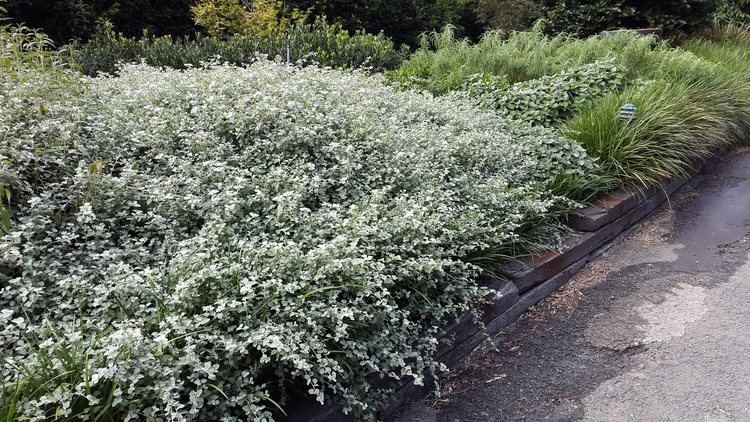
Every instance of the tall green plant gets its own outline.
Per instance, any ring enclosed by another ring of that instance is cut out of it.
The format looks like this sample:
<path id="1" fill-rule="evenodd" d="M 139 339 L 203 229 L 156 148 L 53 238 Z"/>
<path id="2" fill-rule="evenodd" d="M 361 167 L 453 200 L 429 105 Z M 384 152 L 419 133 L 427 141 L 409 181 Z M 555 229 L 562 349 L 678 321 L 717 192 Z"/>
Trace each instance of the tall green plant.
<path id="1" fill-rule="evenodd" d="M 743 25 L 750 24 L 750 0 L 723 0 L 714 15 L 714 20 L 719 23 L 728 24 L 738 24 Z"/>
<path id="2" fill-rule="evenodd" d="M 717 66 L 680 57 L 676 55 L 667 57 L 655 72 L 661 75 L 661 80 L 644 82 L 619 93 L 613 94 L 598 102 L 583 107 L 579 114 L 563 126 L 563 133 L 580 143 L 593 156 L 598 157 L 607 174 L 613 175 L 621 187 L 640 189 L 665 183 L 673 176 L 684 176 L 718 149 L 746 142 L 750 133 L 750 87 L 747 80 L 730 71 L 726 71 Z M 618 118 L 620 106 L 632 102 L 637 108 L 637 117 L 629 123 Z"/>
<path id="3" fill-rule="evenodd" d="M 679 32 L 691 34 L 699 31 L 711 24 L 713 16 L 723 1 L 719 0 L 665 0 L 661 1 L 643 0 L 545 0 L 546 12 L 545 17 L 549 22 L 548 30 L 554 33 L 565 32 L 586 36 L 593 35 L 605 30 L 628 28 L 659 27 L 663 29 L 669 34 L 675 34 Z"/>
<path id="4" fill-rule="evenodd" d="M 54 42 L 43 32 L 20 25 L 5 24 L 0 27 L 0 67 L 5 68 L 26 66 L 41 69 L 69 64 L 69 60 L 65 51 L 56 51 Z"/>
<path id="5" fill-rule="evenodd" d="M 456 38 L 454 28 L 446 27 L 442 32 L 423 35 L 421 47 L 395 71 L 389 73 L 389 78 L 404 87 L 425 89 L 435 94 L 444 94 L 451 91 L 463 89 L 477 74 L 493 75 L 505 78 L 512 84 L 562 72 L 572 68 L 611 58 L 618 67 L 624 71 L 626 79 L 637 78 L 650 59 L 652 51 L 665 48 L 653 38 L 627 33 L 610 36 L 579 39 L 566 35 L 546 36 L 541 25 L 531 30 L 506 34 L 495 31 L 486 33 L 480 42 L 473 44 L 465 39 Z"/>

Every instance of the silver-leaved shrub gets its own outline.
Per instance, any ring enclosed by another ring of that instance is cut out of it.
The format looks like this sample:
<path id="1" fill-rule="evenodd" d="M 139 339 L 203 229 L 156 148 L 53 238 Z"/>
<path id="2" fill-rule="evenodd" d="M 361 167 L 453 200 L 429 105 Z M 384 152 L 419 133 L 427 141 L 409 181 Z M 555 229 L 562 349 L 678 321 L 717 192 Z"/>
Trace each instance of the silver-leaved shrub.
<path id="1" fill-rule="evenodd" d="M 446 319 L 456 317 L 485 292 L 474 283 L 484 250 L 502 256 L 555 230 L 557 216 L 577 206 L 564 187 L 589 183 L 598 170 L 580 147 L 545 129 L 514 129 L 492 114 L 455 101 L 390 89 L 378 79 L 354 73 L 260 62 L 247 67 L 218 66 L 184 70 L 161 70 L 143 65 L 123 67 L 118 77 L 91 78 L 23 70 L 0 77 L 0 180 L 11 193 L 9 230 L 0 233 L 0 375 L 3 381 L 0 413 L 22 419 L 60 418 L 146 420 L 269 420 L 289 405 L 289 397 L 311 396 L 322 402 L 338 403 L 361 419 L 373 418 L 389 389 L 371 387 L 373 379 L 421 378 L 440 366 L 434 359 L 437 329 Z"/>
<path id="2" fill-rule="evenodd" d="M 623 86 L 625 73 L 610 59 L 597 61 L 540 78 L 508 85 L 502 79 L 498 82 L 497 77 L 489 79 L 483 75 L 478 75 L 471 79 L 465 88 L 453 95 L 467 98 L 481 108 L 495 109 L 502 117 L 533 125 L 553 126 L 572 116 L 581 106 L 590 103 Z"/>

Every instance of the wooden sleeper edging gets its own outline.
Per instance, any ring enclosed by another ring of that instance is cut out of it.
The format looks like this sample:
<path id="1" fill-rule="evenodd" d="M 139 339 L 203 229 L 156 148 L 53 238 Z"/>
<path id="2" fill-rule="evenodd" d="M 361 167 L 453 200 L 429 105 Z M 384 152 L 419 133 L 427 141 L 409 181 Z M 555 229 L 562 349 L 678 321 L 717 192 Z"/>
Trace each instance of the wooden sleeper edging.
<path id="1" fill-rule="evenodd" d="M 503 272 L 518 286 L 520 293 L 526 291 L 559 273 L 565 268 L 589 254 L 614 237 L 649 214 L 666 200 L 669 195 L 686 183 L 688 179 L 675 179 L 662 190 L 658 190 L 635 206 L 626 210 L 622 207 L 613 207 L 610 211 L 614 216 L 606 218 L 610 223 L 590 232 L 574 231 L 568 239 L 563 242 L 559 250 L 550 251 L 513 262 L 503 267 Z"/>

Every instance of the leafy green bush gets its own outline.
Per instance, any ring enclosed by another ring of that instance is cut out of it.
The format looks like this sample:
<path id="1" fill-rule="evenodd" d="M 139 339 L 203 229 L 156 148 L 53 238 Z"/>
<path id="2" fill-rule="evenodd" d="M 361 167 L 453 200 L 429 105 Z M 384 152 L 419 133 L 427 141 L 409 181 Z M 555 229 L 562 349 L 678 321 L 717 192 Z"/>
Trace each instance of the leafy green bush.
<path id="1" fill-rule="evenodd" d="M 294 23 L 301 23 L 305 17 L 297 8 L 285 8 L 281 0 L 255 0 L 249 4 L 236 0 L 200 0 L 190 7 L 196 24 L 213 36 L 224 38 L 230 35 L 261 36 L 269 36 L 286 31 Z"/>
<path id="2" fill-rule="evenodd" d="M 254 62 L 260 54 L 297 63 L 312 63 L 339 68 L 358 68 L 363 67 L 379 71 L 397 66 L 407 54 L 405 47 L 397 51 L 392 41 L 381 35 L 372 35 L 359 32 L 351 35 L 338 25 L 329 25 L 323 20 L 318 20 L 311 24 L 294 27 L 285 35 L 235 37 L 225 40 L 199 36 L 196 40 L 145 36 L 140 39 L 127 38 L 114 33 L 110 28 L 104 27 L 90 42 L 74 47 L 74 57 L 85 74 L 94 75 L 101 72 L 112 73 L 116 71 L 118 63 L 135 63 L 143 61 L 151 65 L 161 67 L 184 68 L 188 66 L 199 66 L 203 62 L 218 61 L 238 65 Z"/>
<path id="3" fill-rule="evenodd" d="M 535 125 L 552 126 L 569 117 L 583 105 L 616 90 L 623 82 L 622 72 L 610 61 L 599 61 L 575 68 L 557 74 L 515 84 L 506 89 L 498 89 L 497 83 L 473 84 L 471 89 L 464 91 L 469 99 L 481 107 L 495 109 L 502 117 Z"/>
<path id="4" fill-rule="evenodd" d="M 750 0 L 723 0 L 714 15 L 714 20 L 719 23 L 728 24 L 738 24 L 745 25 L 750 24 Z"/>
<path id="5" fill-rule="evenodd" d="M 23 67 L 41 69 L 69 67 L 71 63 L 66 50 L 56 51 L 54 42 L 42 32 L 19 25 L 4 24 L 0 26 L 0 63 L 0 69 L 18 69 Z M 2 23 L 2 16 L 0 12 L 0 23 Z"/>
<path id="6" fill-rule="evenodd" d="M 578 0 L 552 0 L 547 2 L 546 12 L 543 17 L 547 20 L 546 30 L 550 33 L 567 33 L 585 36 L 593 35 L 605 30 L 643 26 L 636 23 L 637 9 L 625 0 L 598 0 L 594 1 Z"/>
<path id="7" fill-rule="evenodd" d="M 508 31 L 515 30 L 525 30 L 532 26 L 537 19 L 541 18 L 545 11 L 543 3 L 539 0 L 475 0 L 473 6 L 478 19 L 487 29 Z"/>
<path id="8" fill-rule="evenodd" d="M 701 30 L 711 24 L 714 17 L 723 21 L 741 21 L 747 16 L 748 0 L 666 0 L 658 2 L 647 0 L 525 0 L 518 1 L 504 0 L 476 0 L 475 6 L 479 20 L 485 24 L 488 29 L 513 30 L 524 30 L 530 27 L 539 18 L 545 22 L 545 31 L 549 34 L 567 33 L 582 36 L 594 35 L 606 30 L 629 28 L 660 27 L 670 35 L 679 32 L 691 34 Z"/>
<path id="9" fill-rule="evenodd" d="M 176 35 L 181 36 L 194 33 L 195 28 L 191 18 L 189 6 L 193 1 L 179 0 L 76 0 L 10 0 L 6 2 L 10 18 L 16 23 L 38 28 L 47 34 L 59 44 L 66 43 L 74 39 L 87 40 L 95 34 L 98 24 L 104 20 L 112 22 L 116 28 L 129 36 L 139 36 L 145 31 L 159 35 Z"/>
<path id="10" fill-rule="evenodd" d="M 334 22 L 341 22 L 346 29 L 353 30 L 364 30 L 371 33 L 383 32 L 389 37 L 401 44 L 414 45 L 418 40 L 421 33 L 438 29 L 447 24 L 452 24 L 481 35 L 481 29 L 477 27 L 476 20 L 471 11 L 474 0 L 371 0 L 363 1 L 341 0 L 291 0 L 287 4 L 294 4 L 301 10 L 311 10 L 316 16 L 326 16 Z"/>
<path id="11" fill-rule="evenodd" d="M 659 27 L 670 33 L 682 32 L 694 33 L 710 25 L 714 14 L 723 2 L 723 0 L 665 0 L 657 2 L 650 0 L 598 0 L 594 1 L 578 0 L 547 0 L 545 18 L 549 23 L 547 29 L 553 33 L 563 32 L 581 35 L 593 35 L 605 30 L 627 28 Z"/>
<path id="12" fill-rule="evenodd" d="M 378 78 L 312 67 L 298 68 L 259 60 L 247 67 L 216 66 L 181 70 L 126 65 L 116 77 L 75 77 L 75 83 L 61 84 L 49 74 L 23 68 L 25 78 L 0 77 L 0 179 L 13 196 L 9 233 L 0 235 L 0 418 L 9 419 L 69 418 L 98 419 L 262 420 L 273 418 L 292 396 L 310 395 L 323 402 L 338 402 L 361 418 L 372 418 L 387 390 L 373 389 L 366 380 L 373 375 L 393 380 L 408 376 L 420 381 L 424 370 L 437 369 L 435 332 L 446 318 L 457 316 L 486 292 L 475 284 L 478 257 L 513 255 L 543 240 L 557 229 L 557 217 L 579 206 L 569 198 L 596 181 L 597 167 L 581 147 L 545 129 L 515 129 L 493 115 L 459 102 L 389 88 Z"/>
<path id="13" fill-rule="evenodd" d="M 129 37 L 139 37 L 146 31 L 157 36 L 170 35 L 175 37 L 192 36 L 197 30 L 190 7 L 198 5 L 199 0 L 10 0 L 7 5 L 14 22 L 42 29 L 58 43 L 65 43 L 75 39 L 87 41 L 95 35 L 98 23 L 105 20 L 112 22 L 115 28 Z M 363 30 L 369 33 L 384 33 L 399 44 L 412 44 L 416 42 L 420 33 L 437 29 L 450 22 L 478 34 L 482 33 L 473 15 L 471 5 L 474 0 L 373 0 L 363 1 L 341 0 L 282 0 L 282 11 L 275 7 L 275 11 L 288 17 L 291 10 L 298 9 L 318 18 L 327 17 L 330 22 L 341 23 L 345 29 L 353 32 Z M 237 16 L 237 9 L 227 6 L 228 0 L 217 3 L 220 15 L 235 21 L 244 19 Z M 240 2 L 257 10 L 256 6 L 267 1 L 244 0 Z"/>

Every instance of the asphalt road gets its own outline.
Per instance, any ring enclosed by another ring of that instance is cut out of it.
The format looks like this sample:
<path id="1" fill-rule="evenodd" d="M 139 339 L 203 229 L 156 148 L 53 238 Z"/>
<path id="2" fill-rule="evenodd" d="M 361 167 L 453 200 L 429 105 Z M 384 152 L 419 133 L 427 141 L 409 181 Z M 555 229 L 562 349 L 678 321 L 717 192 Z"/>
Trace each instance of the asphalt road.
<path id="1" fill-rule="evenodd" d="M 727 157 L 678 191 L 671 200 L 671 207 L 663 207 L 577 275 L 568 285 L 536 307 L 493 339 L 498 350 L 484 344 L 443 378 L 443 395 L 407 406 L 397 421 L 702 421 L 750 421 L 750 152 L 744 150 Z"/>

